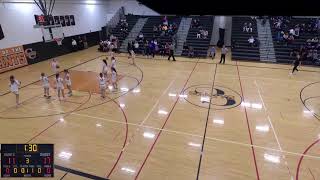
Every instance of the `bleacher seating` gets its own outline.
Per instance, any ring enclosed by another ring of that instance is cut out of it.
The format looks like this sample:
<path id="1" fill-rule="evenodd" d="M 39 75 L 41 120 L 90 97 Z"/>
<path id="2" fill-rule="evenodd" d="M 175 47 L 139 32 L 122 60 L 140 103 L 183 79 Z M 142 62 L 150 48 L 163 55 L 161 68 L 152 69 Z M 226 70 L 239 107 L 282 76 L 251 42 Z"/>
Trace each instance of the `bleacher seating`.
<path id="1" fill-rule="evenodd" d="M 248 41 L 248 40 L 252 35 L 254 38 L 258 38 L 257 28 L 257 24 L 255 19 L 253 19 L 250 17 L 233 17 L 232 20 L 232 41 L 236 41 L 236 47 L 232 48 L 232 59 L 235 60 L 246 60 L 259 61 L 260 59 L 259 47 L 250 47 Z M 252 33 L 250 32 L 243 32 L 243 27 L 244 23 L 252 23 L 252 27 L 253 29 Z"/>
<path id="2" fill-rule="evenodd" d="M 273 25 L 273 21 L 270 20 L 270 22 L 272 33 L 276 58 L 278 63 L 292 63 L 295 59 L 294 55 L 290 57 L 290 53 L 294 47 L 300 49 L 300 46 L 306 44 L 307 39 L 311 39 L 317 35 L 308 32 L 300 33 L 299 38 L 296 38 L 293 42 L 293 43 L 287 46 L 280 42 L 279 44 L 276 40 L 277 31 L 275 27 Z M 288 24 L 286 29 L 283 30 L 285 31 L 289 31 L 289 29 L 294 28 L 295 25 L 304 23 L 306 24 L 312 19 L 308 18 L 292 18 Z M 304 61 L 301 63 L 306 64 L 314 64 L 310 61 Z"/>
<path id="3" fill-rule="evenodd" d="M 140 17 L 141 16 L 130 15 L 126 15 L 126 20 L 128 24 L 128 31 L 125 35 L 121 34 L 120 28 L 121 30 L 120 22 L 118 23 L 116 27 L 111 30 L 111 34 L 112 34 L 117 37 L 118 37 L 119 43 L 119 47 L 120 47 L 122 43 L 128 35 L 133 27 L 136 23 Z"/>
<path id="4" fill-rule="evenodd" d="M 147 15 L 148 19 L 141 31 L 141 32 L 144 36 L 144 39 L 149 41 L 153 40 L 153 38 L 159 39 L 161 43 L 171 43 L 172 41 L 171 37 L 169 36 L 165 36 L 155 35 L 154 37 L 153 28 L 154 26 L 158 26 L 157 27 L 162 23 L 162 18 L 163 20 L 164 16 L 148 16 Z M 178 29 L 181 21 L 181 17 L 177 16 L 167 16 L 168 22 L 170 24 L 174 23 L 177 25 L 177 29 Z M 139 52 L 137 53 L 142 53 L 144 48 L 142 42 L 139 42 Z"/>
<path id="5" fill-rule="evenodd" d="M 213 24 L 214 20 L 214 16 L 190 16 L 190 18 L 200 19 L 199 20 L 200 26 L 204 27 L 203 28 L 203 29 L 208 31 L 208 37 L 205 39 L 201 38 L 199 39 L 196 37 L 198 32 L 199 32 L 199 28 L 194 27 L 190 27 L 186 41 L 186 43 L 188 46 L 192 46 L 194 50 L 195 56 L 200 57 L 207 57 L 209 47 L 212 33 Z M 184 50 L 182 53 L 183 56 L 187 56 L 188 54 L 188 50 Z"/>

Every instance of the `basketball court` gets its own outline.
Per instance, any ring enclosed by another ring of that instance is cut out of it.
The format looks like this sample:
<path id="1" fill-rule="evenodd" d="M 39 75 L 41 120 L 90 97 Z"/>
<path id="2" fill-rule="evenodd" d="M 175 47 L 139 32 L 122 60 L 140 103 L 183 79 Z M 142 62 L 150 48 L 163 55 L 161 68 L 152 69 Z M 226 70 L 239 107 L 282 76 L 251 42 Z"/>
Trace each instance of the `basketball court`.
<path id="1" fill-rule="evenodd" d="M 38 81 L 41 72 L 52 75 L 48 61 L 44 61 L 39 63 L 0 74 L 0 117 L 1 121 L 0 132 L 0 143 L 51 143 L 55 145 L 55 179 L 97 179 L 101 178 L 118 180 L 125 179 L 256 179 L 269 179 L 274 178 L 278 180 L 297 179 L 319 179 L 320 173 L 319 138 L 320 134 L 319 123 L 320 114 L 319 93 L 320 85 L 319 81 L 320 69 L 304 66 L 295 76 L 288 76 L 292 66 L 282 65 L 231 61 L 229 56 L 225 65 L 217 64 L 218 55 L 214 61 L 207 59 L 191 59 L 178 57 L 176 62 L 158 58 L 152 60 L 137 55 L 136 66 L 130 64 L 126 54 L 117 55 L 117 70 L 120 77 L 118 83 L 119 89 L 112 92 L 108 90 L 106 99 L 101 99 L 96 89 L 102 60 L 107 55 L 96 51 L 96 46 L 86 50 L 58 57 L 61 68 L 69 68 L 73 80 L 74 96 L 58 101 L 54 88 L 49 89 L 52 96 L 50 101 L 43 97 L 43 90 Z M 20 92 L 22 105 L 16 109 L 14 97 L 8 90 L 8 78 L 12 74 L 23 83 Z"/>

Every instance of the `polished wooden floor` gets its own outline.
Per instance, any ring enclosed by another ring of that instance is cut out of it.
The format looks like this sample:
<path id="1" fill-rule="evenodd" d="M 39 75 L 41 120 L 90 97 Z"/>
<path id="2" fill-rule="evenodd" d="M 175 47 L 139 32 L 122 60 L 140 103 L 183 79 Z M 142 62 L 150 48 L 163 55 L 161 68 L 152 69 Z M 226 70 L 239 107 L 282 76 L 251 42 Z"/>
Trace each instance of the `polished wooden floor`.
<path id="1" fill-rule="evenodd" d="M 196 179 L 207 180 L 289 180 L 293 179 L 308 180 L 320 179 L 320 68 L 301 67 L 299 72 L 292 76 L 288 75 L 292 66 L 284 65 L 231 61 L 229 56 L 225 65 L 217 64 L 218 60 L 200 59 L 177 58 L 177 63 L 160 58 L 153 60 L 137 57 L 136 62 L 137 66 L 130 65 L 126 54 L 118 55 L 117 70 L 121 77 L 118 83 L 119 89 L 110 93 L 108 89 L 106 99 L 101 99 L 97 89 L 97 79 L 95 75 L 101 71 L 101 61 L 106 55 L 97 51 L 95 47 L 82 51 L 58 57 L 61 68 L 70 68 L 74 86 L 74 96 L 68 98 L 64 101 L 58 102 L 54 89 L 51 89 L 52 99 L 48 100 L 42 97 L 43 90 L 38 82 L 41 72 L 52 74 L 48 61 L 0 74 L 0 143 L 55 143 L 55 164 L 81 172 L 115 180 L 141 179 L 146 180 L 192 180 Z M 23 84 L 20 90 L 22 106 L 15 108 L 14 96 L 8 92 L 8 78 L 13 73 Z M 85 177 L 55 169 L 55 179 L 75 180 L 88 179 Z M 62 152 L 70 153 L 70 158 L 60 156 Z"/>

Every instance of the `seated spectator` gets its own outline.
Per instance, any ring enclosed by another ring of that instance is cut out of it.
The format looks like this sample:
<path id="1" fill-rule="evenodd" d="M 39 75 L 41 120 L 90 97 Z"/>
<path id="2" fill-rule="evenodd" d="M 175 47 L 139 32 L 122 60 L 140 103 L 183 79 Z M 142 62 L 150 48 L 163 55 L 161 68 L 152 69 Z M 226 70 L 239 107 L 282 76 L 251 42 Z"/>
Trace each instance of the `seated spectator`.
<path id="1" fill-rule="evenodd" d="M 207 39 L 208 35 L 208 31 L 206 30 L 204 30 L 203 33 L 203 38 L 206 39 Z"/>
<path id="2" fill-rule="evenodd" d="M 247 23 L 245 22 L 243 26 L 243 31 L 244 33 L 247 29 Z"/>
<path id="3" fill-rule="evenodd" d="M 299 37 L 300 29 L 299 25 L 298 23 L 295 27 L 294 32 L 296 33 L 294 35 L 297 37 Z"/>
<path id="4" fill-rule="evenodd" d="M 154 25 L 153 28 L 153 32 L 154 34 L 158 34 L 158 30 L 157 26 Z M 161 28 L 161 25 L 160 26 Z"/>
<path id="5" fill-rule="evenodd" d="M 202 30 L 199 30 L 199 32 L 197 32 L 196 37 L 197 39 L 201 38 L 201 34 Z"/>
<path id="6" fill-rule="evenodd" d="M 253 28 L 252 30 L 252 23 L 249 23 L 246 29 L 246 32 L 250 32 L 248 31 L 252 32 Z"/>
<path id="7" fill-rule="evenodd" d="M 288 44 L 292 44 L 294 40 L 294 37 L 291 33 L 288 38 Z"/>
<path id="8" fill-rule="evenodd" d="M 293 28 L 289 30 L 289 35 L 295 35 L 295 30 Z"/>
<path id="9" fill-rule="evenodd" d="M 188 53 L 188 57 L 190 58 L 194 58 L 194 48 L 191 46 L 189 46 Z"/>
<path id="10" fill-rule="evenodd" d="M 254 45 L 255 40 L 253 36 L 252 36 L 248 39 L 249 45 L 249 46 L 253 47 Z"/>
<path id="11" fill-rule="evenodd" d="M 144 36 L 142 32 L 140 32 L 138 36 L 140 40 L 141 38 L 143 41 Z"/>
<path id="12" fill-rule="evenodd" d="M 287 44 L 289 36 L 288 33 L 284 33 L 283 36 L 283 40 L 285 43 L 286 44 Z"/>

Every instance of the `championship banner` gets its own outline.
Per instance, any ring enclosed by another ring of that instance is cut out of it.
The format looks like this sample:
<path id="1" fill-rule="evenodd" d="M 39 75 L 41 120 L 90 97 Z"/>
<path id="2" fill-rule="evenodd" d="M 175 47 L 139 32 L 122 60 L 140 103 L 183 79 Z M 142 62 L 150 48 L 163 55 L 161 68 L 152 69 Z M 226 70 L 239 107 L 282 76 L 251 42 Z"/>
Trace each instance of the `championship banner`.
<path id="1" fill-rule="evenodd" d="M 3 49 L 0 49 L 0 73 L 8 71 L 14 69 L 24 66 L 28 65 L 27 59 L 24 51 L 23 46 L 19 46 L 15 47 Z"/>

